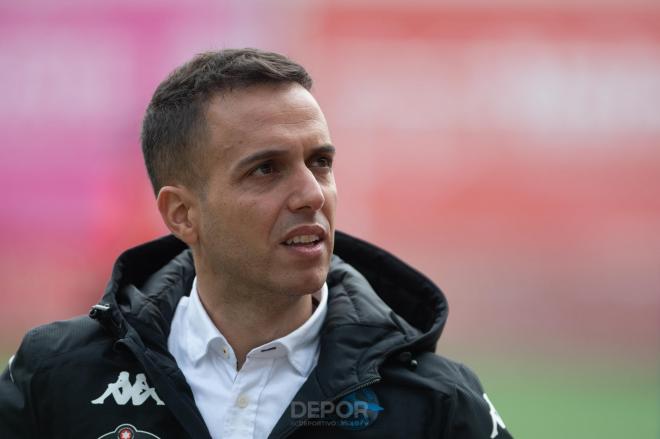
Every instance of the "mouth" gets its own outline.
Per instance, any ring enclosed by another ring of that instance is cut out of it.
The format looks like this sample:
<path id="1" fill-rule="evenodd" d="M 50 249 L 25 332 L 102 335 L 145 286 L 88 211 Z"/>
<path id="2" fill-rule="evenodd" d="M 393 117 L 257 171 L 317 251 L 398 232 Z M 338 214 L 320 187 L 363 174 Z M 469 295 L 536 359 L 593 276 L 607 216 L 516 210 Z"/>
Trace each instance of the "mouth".
<path id="1" fill-rule="evenodd" d="M 281 243 L 286 246 L 305 247 L 310 247 L 314 246 L 319 243 L 323 240 L 320 236 L 312 234 L 308 235 L 297 235 Z"/>
<path id="2" fill-rule="evenodd" d="M 294 252 L 290 254 L 309 257 L 323 255 L 324 244 L 327 234 L 325 228 L 317 224 L 307 225 L 299 226 L 289 231 L 284 237 L 280 244 L 287 249 Z"/>

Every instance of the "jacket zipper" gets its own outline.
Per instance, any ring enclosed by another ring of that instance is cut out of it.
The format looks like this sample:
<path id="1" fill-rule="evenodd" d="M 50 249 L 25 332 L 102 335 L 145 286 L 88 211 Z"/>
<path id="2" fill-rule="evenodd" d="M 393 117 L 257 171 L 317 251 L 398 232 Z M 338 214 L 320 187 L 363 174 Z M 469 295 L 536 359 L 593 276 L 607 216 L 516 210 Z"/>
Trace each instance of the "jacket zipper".
<path id="1" fill-rule="evenodd" d="M 331 399 L 331 401 L 335 401 L 349 394 L 357 391 L 361 389 L 377 383 L 381 381 L 381 377 L 378 377 L 366 382 L 362 383 L 350 388 L 346 391 L 342 392 Z"/>
<path id="2" fill-rule="evenodd" d="M 381 377 L 378 377 L 349 388 L 343 391 L 335 396 L 328 400 L 335 401 L 351 393 L 355 392 L 359 390 L 377 383 L 381 381 Z M 277 437 L 277 439 L 288 437 L 300 427 L 300 425 L 294 424 Z"/>

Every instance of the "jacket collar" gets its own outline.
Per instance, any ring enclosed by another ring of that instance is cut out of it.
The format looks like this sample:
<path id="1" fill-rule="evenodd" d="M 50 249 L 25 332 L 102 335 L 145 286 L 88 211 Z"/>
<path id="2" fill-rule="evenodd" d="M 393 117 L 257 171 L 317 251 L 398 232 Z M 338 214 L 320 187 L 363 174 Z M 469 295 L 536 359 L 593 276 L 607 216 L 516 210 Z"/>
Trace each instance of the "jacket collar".
<path id="1" fill-rule="evenodd" d="M 327 282 L 329 289 L 328 313 L 323 331 L 325 336 L 348 325 L 367 325 L 391 328 L 402 334 L 409 348 L 433 351 L 446 321 L 448 308 L 444 295 L 428 278 L 387 252 L 371 244 L 338 231 L 335 235 L 335 249 Z M 181 297 L 190 293 L 195 275 L 191 252 L 183 242 L 170 235 L 125 251 L 117 260 L 101 303 L 113 307 L 113 320 L 134 325 L 142 337 L 166 347 L 166 341 L 174 311 Z"/>

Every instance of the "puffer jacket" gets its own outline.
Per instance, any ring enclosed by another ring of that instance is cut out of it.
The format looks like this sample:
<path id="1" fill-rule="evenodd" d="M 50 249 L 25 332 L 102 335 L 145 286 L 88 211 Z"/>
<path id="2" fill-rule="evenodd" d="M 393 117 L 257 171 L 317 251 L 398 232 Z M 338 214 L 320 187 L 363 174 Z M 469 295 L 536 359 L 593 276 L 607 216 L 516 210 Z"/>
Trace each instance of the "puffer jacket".
<path id="1" fill-rule="evenodd" d="M 465 366 L 433 353 L 447 317 L 447 303 L 441 291 L 427 278 L 382 249 L 337 231 L 334 252 L 327 281 L 329 289 L 327 316 L 322 329 L 319 362 L 272 431 L 269 438 L 387 438 L 506 439 L 511 437 L 473 372 Z M 170 235 L 124 252 L 118 259 L 102 300 L 91 308 L 90 315 L 53 323 L 33 329 L 25 337 L 0 379 L 0 437 L 4 439 L 114 438 L 123 439 L 148 438 L 211 438 L 184 376 L 166 346 L 175 307 L 182 296 L 189 294 L 195 274 L 191 252 L 184 243 Z"/>

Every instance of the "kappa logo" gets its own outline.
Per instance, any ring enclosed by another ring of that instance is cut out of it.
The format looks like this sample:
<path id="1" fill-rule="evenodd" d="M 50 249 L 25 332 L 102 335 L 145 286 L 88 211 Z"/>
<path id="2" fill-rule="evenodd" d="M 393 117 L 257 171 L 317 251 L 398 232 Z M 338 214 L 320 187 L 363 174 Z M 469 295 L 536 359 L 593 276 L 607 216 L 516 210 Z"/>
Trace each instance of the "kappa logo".
<path id="1" fill-rule="evenodd" d="M 90 402 L 97 405 L 102 404 L 111 394 L 115 401 L 119 405 L 125 405 L 130 400 L 134 406 L 138 406 L 142 404 L 150 397 L 154 399 L 157 405 L 165 405 L 156 392 L 154 388 L 148 386 L 145 374 L 141 373 L 136 375 L 135 383 L 131 385 L 130 378 L 130 374 L 126 371 L 121 371 L 116 382 L 108 384 L 107 388 L 103 394 Z"/>
<path id="2" fill-rule="evenodd" d="M 144 431 L 139 430 L 131 424 L 122 424 L 113 431 L 102 435 L 97 439 L 160 439 L 159 437 L 151 433 Z"/>
<path id="3" fill-rule="evenodd" d="M 490 437 L 492 439 L 496 437 L 499 433 L 498 430 L 498 426 L 503 429 L 507 429 L 501 417 L 495 408 L 493 404 L 489 399 L 486 393 L 484 392 L 483 397 L 489 405 L 490 411 L 490 417 L 491 415 L 493 425 Z"/>

